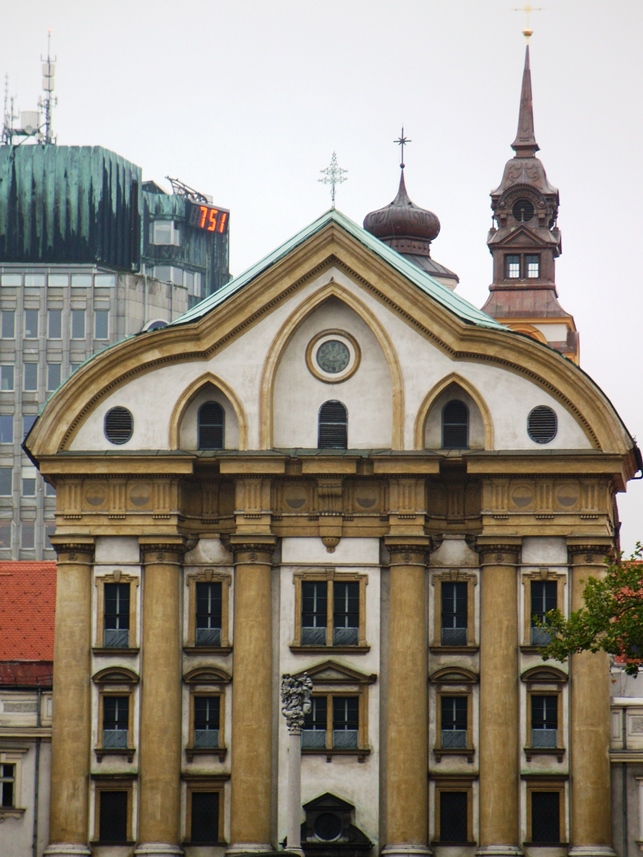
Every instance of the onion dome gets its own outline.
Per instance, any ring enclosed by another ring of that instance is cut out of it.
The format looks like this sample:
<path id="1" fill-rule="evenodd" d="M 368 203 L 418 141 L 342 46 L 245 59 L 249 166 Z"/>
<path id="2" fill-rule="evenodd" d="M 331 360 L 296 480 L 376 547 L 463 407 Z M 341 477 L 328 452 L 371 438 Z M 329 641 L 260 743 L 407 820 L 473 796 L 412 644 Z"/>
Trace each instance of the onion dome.
<path id="1" fill-rule="evenodd" d="M 366 230 L 401 253 L 411 253 L 428 256 L 431 241 L 436 238 L 440 230 L 439 218 L 432 212 L 416 206 L 410 199 L 406 190 L 403 171 L 401 172 L 399 189 L 395 198 L 388 206 L 367 214 L 363 225 Z"/>

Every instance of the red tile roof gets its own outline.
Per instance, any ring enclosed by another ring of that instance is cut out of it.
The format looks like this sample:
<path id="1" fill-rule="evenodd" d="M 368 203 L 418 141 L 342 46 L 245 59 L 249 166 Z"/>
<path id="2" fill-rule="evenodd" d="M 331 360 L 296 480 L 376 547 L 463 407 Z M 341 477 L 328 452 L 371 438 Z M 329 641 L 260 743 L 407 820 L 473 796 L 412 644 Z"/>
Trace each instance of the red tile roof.
<path id="1" fill-rule="evenodd" d="M 52 561 L 7 561 L 0 563 L 0 661 L 25 661 L 29 662 L 44 661 L 53 662 L 53 650 L 56 580 L 56 563 Z"/>

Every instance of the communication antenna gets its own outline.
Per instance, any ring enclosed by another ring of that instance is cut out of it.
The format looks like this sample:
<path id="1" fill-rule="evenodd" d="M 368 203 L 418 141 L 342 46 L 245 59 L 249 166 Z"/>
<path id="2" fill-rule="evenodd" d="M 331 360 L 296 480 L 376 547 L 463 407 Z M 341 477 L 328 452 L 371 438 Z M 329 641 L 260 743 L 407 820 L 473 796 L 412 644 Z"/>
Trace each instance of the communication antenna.
<path id="1" fill-rule="evenodd" d="M 207 204 L 212 202 L 212 198 L 194 189 L 177 178 L 172 178 L 166 175 L 166 179 L 170 182 L 172 188 L 173 194 L 183 196 L 194 202 Z"/>
<path id="2" fill-rule="evenodd" d="M 3 123 L 1 141 L 3 145 L 11 145 L 13 136 L 13 123 L 16 117 L 14 113 L 14 97 L 9 95 L 9 78 L 7 73 L 5 76 L 4 101 L 4 106 Z"/>
<path id="3" fill-rule="evenodd" d="M 57 105 L 57 99 L 53 94 L 55 83 L 55 68 L 56 58 L 51 58 L 50 46 L 51 38 L 51 28 L 48 31 L 48 47 L 46 60 L 41 57 L 43 78 L 42 81 L 43 96 L 39 99 L 38 106 L 44 113 L 44 133 L 42 127 L 39 134 L 41 143 L 56 143 L 56 138 L 53 134 L 53 126 L 52 121 L 53 107 Z"/>

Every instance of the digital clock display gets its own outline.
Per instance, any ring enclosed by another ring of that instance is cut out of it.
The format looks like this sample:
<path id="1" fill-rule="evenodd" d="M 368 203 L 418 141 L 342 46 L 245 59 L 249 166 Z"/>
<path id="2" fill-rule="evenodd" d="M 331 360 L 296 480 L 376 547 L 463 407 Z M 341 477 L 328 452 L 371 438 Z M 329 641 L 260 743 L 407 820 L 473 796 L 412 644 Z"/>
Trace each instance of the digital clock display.
<path id="1" fill-rule="evenodd" d="M 197 204 L 191 203 L 189 209 L 188 224 L 193 227 L 209 232 L 223 234 L 228 230 L 229 211 L 220 209 L 206 204 Z"/>

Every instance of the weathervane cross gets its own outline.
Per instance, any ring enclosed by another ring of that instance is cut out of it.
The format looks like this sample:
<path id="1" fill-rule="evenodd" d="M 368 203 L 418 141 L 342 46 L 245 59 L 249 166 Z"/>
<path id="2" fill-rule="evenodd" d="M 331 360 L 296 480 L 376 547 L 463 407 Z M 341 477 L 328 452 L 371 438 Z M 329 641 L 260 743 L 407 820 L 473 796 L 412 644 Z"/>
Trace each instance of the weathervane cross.
<path id="1" fill-rule="evenodd" d="M 401 133 L 400 137 L 392 142 L 399 144 L 400 148 L 400 168 L 403 169 L 405 168 L 404 157 L 404 146 L 413 141 L 404 136 L 404 128 L 402 125 Z"/>
<path id="2" fill-rule="evenodd" d="M 317 181 L 331 186 L 331 191 L 332 209 L 335 209 L 336 185 L 340 184 L 348 180 L 345 174 L 349 171 L 338 166 L 336 152 L 333 152 L 330 165 L 326 168 L 319 171 L 324 176 Z"/>
<path id="3" fill-rule="evenodd" d="M 524 12 L 526 16 L 526 25 L 524 30 L 523 28 L 523 33 L 528 43 L 533 31 L 530 25 L 530 16 L 533 11 L 542 11 L 544 7 L 533 7 L 530 2 L 525 2 L 523 7 L 514 8 L 514 11 L 520 12 Z"/>

